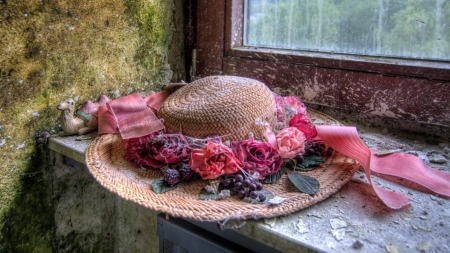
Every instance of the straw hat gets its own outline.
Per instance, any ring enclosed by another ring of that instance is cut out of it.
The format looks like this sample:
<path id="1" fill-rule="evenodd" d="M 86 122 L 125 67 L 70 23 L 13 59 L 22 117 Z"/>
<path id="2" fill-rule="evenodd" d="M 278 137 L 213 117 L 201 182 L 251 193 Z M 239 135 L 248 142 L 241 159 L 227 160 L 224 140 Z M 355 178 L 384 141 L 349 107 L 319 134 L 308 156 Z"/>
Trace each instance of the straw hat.
<path id="1" fill-rule="evenodd" d="M 240 140 L 247 139 L 250 133 L 254 134 L 255 139 L 263 140 L 263 131 L 267 128 L 267 124 L 274 126 L 277 122 L 275 101 L 272 93 L 265 84 L 253 79 L 231 76 L 212 76 L 197 80 L 179 89 L 166 100 L 161 107 L 158 115 L 164 122 L 166 132 L 171 133 L 180 132 L 187 136 L 198 138 L 205 138 L 212 135 L 221 135 L 223 140 Z"/>
<path id="2" fill-rule="evenodd" d="M 145 170 L 132 167 L 130 163 L 124 160 L 125 150 L 122 139 L 116 134 L 105 134 L 97 137 L 91 144 L 86 152 L 86 163 L 89 170 L 101 185 L 125 199 L 130 200 L 153 210 L 169 214 L 173 216 L 203 221 L 216 221 L 228 219 L 254 219 L 265 218 L 289 214 L 314 204 L 325 199 L 337 191 L 352 178 L 359 166 L 354 160 L 334 151 L 332 156 L 327 157 L 324 163 L 313 170 L 300 173 L 316 178 L 320 183 L 320 190 L 313 196 L 298 191 L 285 174 L 276 184 L 267 184 L 263 187 L 286 201 L 276 205 L 261 204 L 244 202 L 236 196 L 222 200 L 199 200 L 199 193 L 209 182 L 201 180 L 181 182 L 173 190 L 157 195 L 152 189 L 151 182 L 164 176 L 160 170 Z M 159 114 L 164 120 L 167 130 L 175 132 L 181 130 L 183 134 L 193 137 L 203 138 L 209 135 L 218 134 L 226 137 L 231 140 L 247 139 L 249 131 L 258 136 L 262 133 L 260 122 L 264 121 L 271 124 L 276 120 L 274 112 L 275 104 L 270 90 L 264 85 L 257 81 L 245 78 L 231 77 L 210 77 L 203 81 L 196 81 L 178 90 L 167 99 L 162 106 Z M 312 122 L 328 125 L 340 125 L 339 122 L 328 116 L 313 110 L 308 110 L 308 115 Z M 208 123 L 203 125 L 202 119 Z"/>

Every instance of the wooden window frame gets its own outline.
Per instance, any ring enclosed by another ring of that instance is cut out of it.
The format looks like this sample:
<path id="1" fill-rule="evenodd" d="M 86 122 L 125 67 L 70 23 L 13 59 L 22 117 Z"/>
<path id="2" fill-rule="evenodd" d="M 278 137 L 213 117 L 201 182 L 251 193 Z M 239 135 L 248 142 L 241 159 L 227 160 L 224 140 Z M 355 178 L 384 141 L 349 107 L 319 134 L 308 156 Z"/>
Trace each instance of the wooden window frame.
<path id="1" fill-rule="evenodd" d="M 244 0 L 189 0 L 194 5 L 196 21 L 194 47 L 196 51 L 193 78 L 215 75 L 234 75 L 254 78 L 263 82 L 280 95 L 295 95 L 308 105 L 319 109 L 349 113 L 372 124 L 385 124 L 395 127 L 428 132 L 433 129 L 440 135 L 450 136 L 450 62 L 440 61 L 424 61 L 388 58 L 287 50 L 278 50 L 243 46 L 243 34 Z"/>

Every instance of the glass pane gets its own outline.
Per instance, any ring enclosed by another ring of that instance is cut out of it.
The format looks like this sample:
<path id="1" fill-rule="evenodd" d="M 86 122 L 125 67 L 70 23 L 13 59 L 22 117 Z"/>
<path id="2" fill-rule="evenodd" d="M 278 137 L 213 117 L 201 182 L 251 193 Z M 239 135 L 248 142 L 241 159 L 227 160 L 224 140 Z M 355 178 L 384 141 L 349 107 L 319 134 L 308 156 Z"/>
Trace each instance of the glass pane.
<path id="1" fill-rule="evenodd" d="M 243 44 L 250 46 L 301 50 L 364 55 L 385 56 L 405 58 L 444 60 L 450 60 L 450 1 L 446 0 L 246 0 L 246 33 Z"/>

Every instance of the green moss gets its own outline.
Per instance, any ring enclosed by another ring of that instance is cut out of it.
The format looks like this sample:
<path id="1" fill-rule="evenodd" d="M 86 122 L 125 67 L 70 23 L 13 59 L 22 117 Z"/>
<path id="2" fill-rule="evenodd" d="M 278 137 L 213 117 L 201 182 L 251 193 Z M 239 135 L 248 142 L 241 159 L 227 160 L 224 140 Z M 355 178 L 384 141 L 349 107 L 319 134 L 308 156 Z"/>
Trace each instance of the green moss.
<path id="1" fill-rule="evenodd" d="M 41 249 L 45 252 L 52 247 L 47 230 L 51 231 L 51 222 L 47 221 L 52 213 L 51 206 L 42 205 L 38 201 L 50 198 L 45 194 L 46 180 L 39 174 L 28 174 L 43 166 L 45 155 L 36 150 L 34 138 L 41 131 L 58 132 L 58 113 L 56 105 L 68 97 L 77 97 L 80 103 L 89 99 L 95 99 L 103 93 L 115 99 L 114 93 L 117 89 L 121 95 L 126 95 L 128 89 L 135 91 L 158 89 L 169 82 L 172 76 L 168 60 L 169 50 L 172 35 L 173 5 L 172 1 L 129 0 L 123 1 L 103 1 L 91 0 L 69 1 L 55 0 L 43 1 L 33 0 L 31 1 L 0 1 L 0 11 L 3 19 L 0 23 L 0 138 L 0 156 L 2 160 L 0 167 L 0 224 L 7 224 L 1 228 L 1 252 L 9 252 L 13 245 L 17 247 L 19 252 L 37 252 Z"/>
<path id="2" fill-rule="evenodd" d="M 139 36 L 138 47 L 134 56 L 134 60 L 138 65 L 138 71 L 141 76 L 146 76 L 148 80 L 158 80 L 156 81 L 167 79 L 164 73 L 168 67 L 157 63 L 167 61 L 168 49 L 171 41 L 172 29 L 172 15 L 173 3 L 154 2 L 150 3 L 140 0 L 142 1 L 126 1 L 125 4 L 127 6 L 126 13 L 130 17 L 129 22 L 133 23 L 136 22 L 139 29 Z"/>

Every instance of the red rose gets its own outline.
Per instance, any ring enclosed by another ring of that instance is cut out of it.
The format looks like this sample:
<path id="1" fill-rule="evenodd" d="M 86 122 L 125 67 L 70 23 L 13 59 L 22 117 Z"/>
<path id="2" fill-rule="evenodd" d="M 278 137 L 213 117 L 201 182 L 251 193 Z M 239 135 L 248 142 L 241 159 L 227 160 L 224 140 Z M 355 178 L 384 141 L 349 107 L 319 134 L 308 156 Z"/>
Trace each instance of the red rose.
<path id="1" fill-rule="evenodd" d="M 190 148 L 185 137 L 180 134 L 170 134 L 154 133 L 149 135 L 137 138 L 131 138 L 126 145 L 126 152 L 124 159 L 130 162 L 133 166 L 157 169 L 169 164 L 175 164 L 180 162 L 189 156 Z"/>
<path id="2" fill-rule="evenodd" d="M 299 113 L 294 116 L 289 122 L 289 126 L 294 127 L 295 127 L 305 134 L 306 138 L 309 140 L 317 136 L 317 132 L 315 127 L 308 117 L 307 118 L 306 114 L 301 114 Z"/>
<path id="3" fill-rule="evenodd" d="M 221 143 L 216 143 L 210 142 L 202 149 L 193 149 L 190 155 L 189 165 L 191 169 L 199 173 L 203 180 L 210 179 L 214 179 L 219 177 L 224 174 L 233 174 L 239 171 L 244 165 L 237 159 L 233 153 L 228 147 Z"/>
<path id="4" fill-rule="evenodd" d="M 238 159 L 244 164 L 244 170 L 251 174 L 258 172 L 261 180 L 266 176 L 271 175 L 279 171 L 281 167 L 282 159 L 279 155 L 278 150 L 273 147 L 267 142 L 261 142 L 255 141 L 251 138 L 244 141 L 236 142 L 238 141 L 232 142 L 232 150 L 235 154 Z"/>

